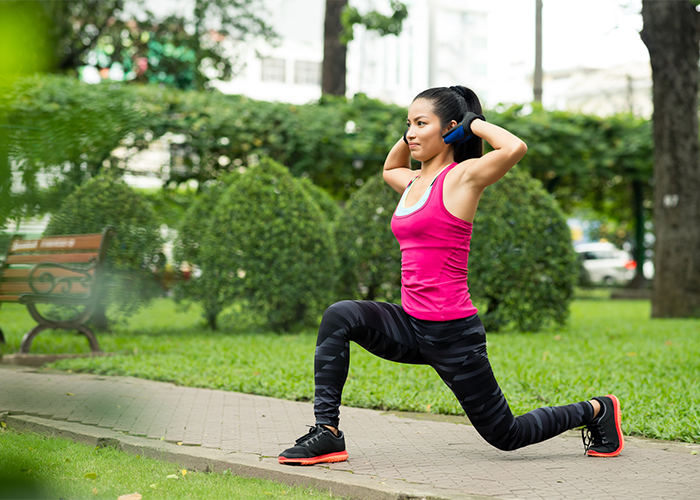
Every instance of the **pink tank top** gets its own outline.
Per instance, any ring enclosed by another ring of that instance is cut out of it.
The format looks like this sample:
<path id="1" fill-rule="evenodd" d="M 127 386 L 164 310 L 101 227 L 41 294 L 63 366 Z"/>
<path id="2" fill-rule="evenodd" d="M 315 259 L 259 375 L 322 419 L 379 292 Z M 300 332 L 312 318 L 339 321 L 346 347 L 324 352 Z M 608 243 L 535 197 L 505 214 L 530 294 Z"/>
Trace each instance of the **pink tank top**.
<path id="1" fill-rule="evenodd" d="M 439 173 L 429 189 L 427 200 L 422 200 L 412 207 L 405 208 L 404 203 L 410 184 L 405 191 L 392 219 L 391 228 L 400 245 L 402 256 L 402 289 L 401 294 L 402 306 L 408 314 L 418 319 L 433 321 L 446 321 L 468 317 L 478 312 L 471 301 L 467 283 L 467 264 L 473 225 L 449 213 L 443 202 L 443 188 L 445 176 L 457 163 L 453 163 Z"/>

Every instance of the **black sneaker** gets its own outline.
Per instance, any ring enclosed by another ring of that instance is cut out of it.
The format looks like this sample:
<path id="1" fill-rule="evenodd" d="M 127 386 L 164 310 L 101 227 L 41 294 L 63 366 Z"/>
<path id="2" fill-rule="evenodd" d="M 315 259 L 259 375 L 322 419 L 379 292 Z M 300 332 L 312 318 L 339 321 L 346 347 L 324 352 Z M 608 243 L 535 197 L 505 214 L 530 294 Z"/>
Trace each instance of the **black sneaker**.
<path id="1" fill-rule="evenodd" d="M 311 465 L 319 463 L 326 463 L 339 462 L 347 460 L 348 454 L 345 448 L 344 434 L 340 431 L 338 436 L 324 426 L 318 424 L 310 428 L 310 432 L 296 440 L 295 446 L 284 451 L 278 456 L 278 462 L 283 464 L 298 465 Z"/>
<path id="2" fill-rule="evenodd" d="M 602 397 L 597 397 L 593 398 L 600 403 L 601 409 L 597 418 L 582 429 L 582 436 L 585 449 L 584 454 L 593 457 L 613 457 L 619 455 L 624 447 L 624 438 L 621 427 L 621 417 L 620 404 L 618 398 L 613 395 L 609 395 Z"/>

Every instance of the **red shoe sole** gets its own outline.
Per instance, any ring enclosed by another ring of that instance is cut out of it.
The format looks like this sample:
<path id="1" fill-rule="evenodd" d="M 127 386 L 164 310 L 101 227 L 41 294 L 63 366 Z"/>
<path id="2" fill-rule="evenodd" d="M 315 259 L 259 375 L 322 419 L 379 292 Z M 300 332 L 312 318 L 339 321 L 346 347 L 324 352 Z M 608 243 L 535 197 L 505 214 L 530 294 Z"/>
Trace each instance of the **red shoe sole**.
<path id="1" fill-rule="evenodd" d="M 307 458 L 294 458 L 278 457 L 278 462 L 282 464 L 293 465 L 312 465 L 320 463 L 332 463 L 346 461 L 349 455 L 347 451 L 344 451 Z"/>
<path id="2" fill-rule="evenodd" d="M 588 452 L 588 456 L 595 457 L 613 457 L 619 455 L 624 448 L 624 438 L 621 427 L 621 413 L 619 400 L 615 395 L 610 394 L 605 396 L 608 397 L 612 400 L 614 408 L 615 414 L 615 423 L 619 441 L 620 445 L 615 451 L 608 453 L 601 453 L 590 450 Z"/>

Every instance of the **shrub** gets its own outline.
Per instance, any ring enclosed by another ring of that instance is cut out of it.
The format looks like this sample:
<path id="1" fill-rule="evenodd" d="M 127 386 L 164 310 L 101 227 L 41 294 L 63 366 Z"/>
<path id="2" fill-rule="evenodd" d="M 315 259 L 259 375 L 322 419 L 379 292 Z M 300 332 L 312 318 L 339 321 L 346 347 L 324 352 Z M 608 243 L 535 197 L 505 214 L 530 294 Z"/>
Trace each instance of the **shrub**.
<path id="1" fill-rule="evenodd" d="M 336 263 L 336 251 L 329 222 L 311 196 L 298 180 L 291 175 L 287 168 L 265 157 L 259 164 L 225 178 L 226 188 L 207 195 L 210 199 L 194 206 L 186 219 L 189 229 L 183 226 L 179 239 L 199 232 L 198 243 L 190 251 L 192 262 L 202 271 L 197 283 L 184 291 L 193 299 L 204 299 L 210 326 L 215 327 L 217 313 L 228 302 L 239 301 L 260 317 L 267 327 L 276 331 L 288 331 L 317 321 L 322 310 L 328 305 L 333 286 Z M 197 296 L 197 290 L 211 290 L 211 297 Z M 208 218 L 204 215 L 213 205 Z M 185 249 L 185 241 L 177 244 Z M 194 215 L 197 210 L 203 215 Z"/>
<path id="2" fill-rule="evenodd" d="M 154 268 L 162 258 L 161 252 L 162 242 L 159 227 L 151 207 L 144 197 L 113 176 L 101 175 L 90 180 L 67 197 L 59 209 L 52 217 L 45 231 L 44 235 L 100 233 L 108 225 L 114 226 L 116 233 L 109 248 L 106 265 L 107 293 L 102 302 L 117 305 L 117 315 L 130 315 L 154 296 L 158 290 L 153 275 Z M 100 315 L 96 313 L 95 319 L 99 322 Z"/>
<path id="3" fill-rule="evenodd" d="M 474 231 L 469 260 L 469 285 L 475 299 L 487 304 L 487 310 L 479 312 L 487 330 L 496 331 L 510 327 L 525 331 L 537 330 L 551 321 L 562 323 L 566 320 L 578 272 L 576 257 L 571 241 L 571 234 L 561 210 L 553 198 L 526 171 L 515 168 L 495 185 L 486 189 L 482 196 L 474 223 Z"/>
<path id="4" fill-rule="evenodd" d="M 336 238 L 339 250 L 340 267 L 338 285 L 338 292 L 341 297 L 348 298 L 397 300 L 400 296 L 400 286 L 401 256 L 399 246 L 391 231 L 390 224 L 393 213 L 400 196 L 386 184 L 380 174 L 372 177 L 357 191 L 351 196 L 344 209 L 336 220 Z"/>
<path id="5" fill-rule="evenodd" d="M 208 183 L 208 185 L 186 212 L 180 225 L 174 247 L 173 258 L 179 268 L 190 266 L 190 274 L 175 286 L 175 297 L 179 302 L 186 298 L 191 298 L 201 302 L 207 324 L 213 329 L 217 329 L 217 317 L 229 301 L 224 293 L 226 282 L 219 277 L 218 268 L 220 247 L 217 229 L 214 223 L 213 214 L 226 187 L 224 182 Z M 196 269 L 191 269 L 191 265 L 195 265 Z"/>

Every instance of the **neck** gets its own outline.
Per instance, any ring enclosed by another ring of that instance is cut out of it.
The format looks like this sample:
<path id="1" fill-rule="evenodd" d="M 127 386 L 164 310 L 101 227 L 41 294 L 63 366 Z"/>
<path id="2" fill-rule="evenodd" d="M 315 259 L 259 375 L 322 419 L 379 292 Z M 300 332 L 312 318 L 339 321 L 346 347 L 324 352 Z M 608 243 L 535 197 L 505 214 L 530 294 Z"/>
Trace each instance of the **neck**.
<path id="1" fill-rule="evenodd" d="M 434 157 L 421 163 L 421 176 L 427 176 L 436 175 L 440 171 L 446 166 L 454 162 L 453 156 L 450 154 L 439 154 Z"/>

